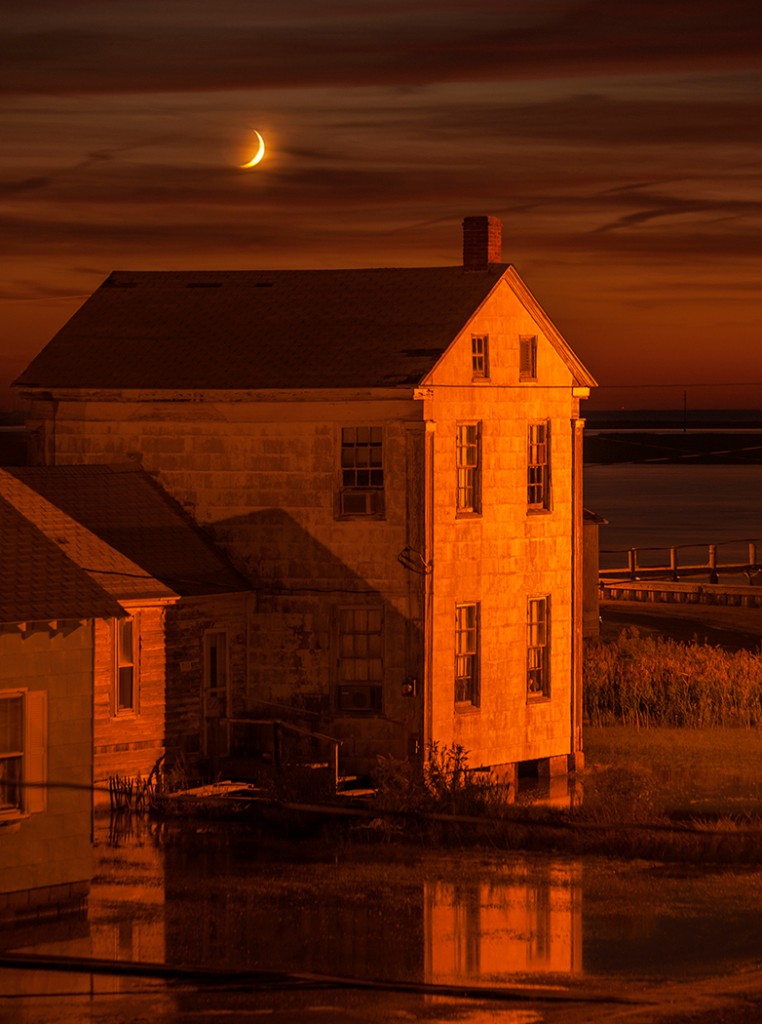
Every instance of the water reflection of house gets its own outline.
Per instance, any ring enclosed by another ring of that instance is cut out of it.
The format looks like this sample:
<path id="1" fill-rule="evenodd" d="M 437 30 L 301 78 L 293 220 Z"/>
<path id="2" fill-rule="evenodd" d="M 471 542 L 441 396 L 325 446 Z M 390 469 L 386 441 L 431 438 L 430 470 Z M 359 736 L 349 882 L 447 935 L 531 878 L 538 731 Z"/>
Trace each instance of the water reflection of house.
<path id="1" fill-rule="evenodd" d="M 488 881 L 438 882 L 425 885 L 425 943 L 426 981 L 438 984 L 486 982 L 513 974 L 578 973 L 582 967 L 582 916 L 579 866 L 513 864 L 505 878 L 496 877 Z"/>
<path id="2" fill-rule="evenodd" d="M 230 675 L 244 673 L 246 595 L 244 583 L 178 507 L 134 465 L 123 467 L 49 467 L 33 470 L 0 471 L 0 492 L 113 598 L 117 614 L 93 618 L 93 714 L 93 779 L 97 786 L 115 775 L 148 777 L 157 762 L 168 750 L 175 759 L 180 752 L 196 755 L 210 732 L 217 743 L 219 714 L 210 718 L 207 729 L 202 710 L 211 704 L 211 682 L 215 683 L 214 699 L 225 706 Z"/>
<path id="3" fill-rule="evenodd" d="M 538 761 L 547 771 L 564 771 L 581 756 L 582 475 L 580 402 L 594 382 L 511 265 L 502 263 L 500 221 L 479 216 L 464 220 L 463 265 L 438 268 L 268 272 L 119 272 L 110 276 L 16 382 L 28 402 L 32 461 L 49 466 L 136 460 L 211 533 L 257 592 L 257 608 L 249 620 L 248 664 L 237 695 L 250 714 L 289 717 L 340 739 L 344 769 L 363 772 L 380 752 L 404 757 L 434 742 L 465 746 L 473 766 L 504 766 L 508 776 L 517 762 Z"/>

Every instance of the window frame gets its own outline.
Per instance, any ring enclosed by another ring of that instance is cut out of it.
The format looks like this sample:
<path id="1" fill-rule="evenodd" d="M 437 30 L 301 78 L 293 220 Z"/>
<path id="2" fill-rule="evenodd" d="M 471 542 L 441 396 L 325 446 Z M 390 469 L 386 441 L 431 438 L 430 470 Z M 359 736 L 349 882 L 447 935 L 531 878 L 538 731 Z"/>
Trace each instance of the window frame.
<path id="1" fill-rule="evenodd" d="M 538 341 L 537 335 L 519 335 L 519 381 L 537 381 L 537 363 Z"/>
<path id="2" fill-rule="evenodd" d="M 3 737 L 4 730 L 2 716 L 0 716 L 0 777 L 0 819 L 18 817 L 24 814 L 24 766 L 25 714 L 25 691 L 0 691 L 0 703 L 17 703 L 19 707 L 18 722 L 14 725 L 9 716 L 7 741 Z M 6 801 L 3 795 L 6 789 L 13 792 L 13 798 Z M 16 737 L 9 734 L 13 731 L 17 731 Z M 11 766 L 12 772 L 7 771 Z"/>
<path id="3" fill-rule="evenodd" d="M 481 702 L 481 653 L 480 602 L 456 602 L 455 609 L 454 649 L 454 699 L 455 709 L 459 711 L 479 709 Z"/>
<path id="4" fill-rule="evenodd" d="M 113 680 L 112 711 L 114 716 L 132 716 L 140 714 L 140 617 L 138 612 L 114 620 L 113 637 Z M 123 703 L 123 687 L 122 674 L 127 669 L 131 670 L 130 681 L 130 703 Z M 128 624 L 130 628 L 130 652 L 126 654 L 123 630 Z"/>
<path id="5" fill-rule="evenodd" d="M 456 517 L 480 516 L 482 512 L 482 424 L 478 421 L 459 421 L 456 425 L 456 451 L 455 455 L 456 471 Z M 473 438 L 463 439 L 463 432 L 473 431 Z M 473 453 L 474 463 L 469 464 L 469 453 Z"/>
<path id="6" fill-rule="evenodd" d="M 550 699 L 551 691 L 550 666 L 551 640 L 551 606 L 550 595 L 533 595 L 527 598 L 526 628 L 526 685 L 528 702 L 546 700 Z"/>
<path id="7" fill-rule="evenodd" d="M 335 611 L 336 660 L 336 679 L 334 691 L 336 713 L 367 717 L 382 715 L 384 704 L 383 683 L 384 679 L 385 621 L 383 605 L 378 604 L 340 605 Z M 357 671 L 362 664 L 365 669 Z"/>
<path id="8" fill-rule="evenodd" d="M 20 722 L 18 727 L 21 749 L 6 747 L 4 752 L 0 747 L 0 764 L 11 759 L 18 762 L 17 774 L 10 784 L 16 788 L 15 800 L 0 806 L 0 825 L 44 811 L 47 805 L 45 785 L 47 769 L 47 692 L 15 688 L 0 691 L 0 701 L 18 700 L 21 704 Z"/>
<path id="9" fill-rule="evenodd" d="M 471 358 L 472 380 L 489 380 L 490 376 L 489 351 L 489 334 L 471 334 Z"/>
<path id="10" fill-rule="evenodd" d="M 530 422 L 527 428 L 527 508 L 530 513 L 545 512 L 551 509 L 551 430 L 550 419 Z M 542 430 L 541 438 L 536 435 Z"/>
<path id="11" fill-rule="evenodd" d="M 339 480 L 337 518 L 354 519 L 383 518 L 385 513 L 385 489 L 386 477 L 384 463 L 385 435 L 384 429 L 381 425 L 340 426 L 339 439 Z"/>

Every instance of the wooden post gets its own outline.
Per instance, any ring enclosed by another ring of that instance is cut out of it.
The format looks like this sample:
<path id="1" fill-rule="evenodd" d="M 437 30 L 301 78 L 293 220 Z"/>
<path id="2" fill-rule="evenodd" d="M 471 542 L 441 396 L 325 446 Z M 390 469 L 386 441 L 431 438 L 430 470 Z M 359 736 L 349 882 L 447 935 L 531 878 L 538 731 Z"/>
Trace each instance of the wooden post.
<path id="1" fill-rule="evenodd" d="M 750 542 L 748 546 L 748 552 L 749 566 L 751 570 L 757 566 L 757 562 L 756 543 Z"/>
<path id="2" fill-rule="evenodd" d="M 717 546 L 713 544 L 709 544 L 709 557 L 710 583 L 714 584 L 718 583 L 717 562 Z"/>
<path id="3" fill-rule="evenodd" d="M 280 770 L 281 766 L 282 752 L 282 733 L 281 722 L 278 720 L 274 720 L 273 725 L 273 758 L 277 770 Z"/>
<path id="4" fill-rule="evenodd" d="M 632 548 L 628 550 L 628 569 L 631 580 L 637 580 L 637 548 Z"/>
<path id="5" fill-rule="evenodd" d="M 679 577 L 678 572 L 678 564 L 677 549 L 674 547 L 670 547 L 669 551 L 670 555 L 670 565 L 671 577 L 673 581 L 678 581 Z"/>

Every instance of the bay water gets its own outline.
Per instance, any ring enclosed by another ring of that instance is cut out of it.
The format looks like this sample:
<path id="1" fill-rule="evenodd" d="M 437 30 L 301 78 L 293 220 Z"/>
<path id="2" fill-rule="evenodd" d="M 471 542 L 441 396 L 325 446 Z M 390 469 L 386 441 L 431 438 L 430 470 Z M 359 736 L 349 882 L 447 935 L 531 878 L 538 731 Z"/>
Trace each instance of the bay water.
<path id="1" fill-rule="evenodd" d="M 762 555 L 762 465 L 708 465 L 619 463 L 586 465 L 584 471 L 584 503 L 586 508 L 606 519 L 599 532 L 600 563 L 602 568 L 613 568 L 627 565 L 627 549 L 635 547 L 641 549 L 640 565 L 668 563 L 669 546 L 680 547 L 679 557 L 681 564 L 704 564 L 707 560 L 709 544 L 716 544 L 718 562 L 747 561 L 749 542 L 756 542 L 758 560 Z"/>

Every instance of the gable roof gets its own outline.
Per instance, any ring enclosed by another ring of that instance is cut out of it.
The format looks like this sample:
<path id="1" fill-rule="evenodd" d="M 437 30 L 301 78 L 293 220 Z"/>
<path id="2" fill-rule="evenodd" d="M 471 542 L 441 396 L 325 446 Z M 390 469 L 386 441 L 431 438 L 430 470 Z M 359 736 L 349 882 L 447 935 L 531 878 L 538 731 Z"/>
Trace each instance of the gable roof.
<path id="1" fill-rule="evenodd" d="M 240 592 L 251 588 L 182 509 L 149 475 L 133 464 L 13 468 L 8 471 L 107 544 L 180 596 Z"/>
<path id="2" fill-rule="evenodd" d="M 56 620 L 121 617 L 125 614 L 118 602 L 78 565 L 64 554 L 60 546 L 46 536 L 10 502 L 0 496 L 0 623 L 36 622 Z"/>
<path id="3" fill-rule="evenodd" d="M 509 264 L 490 264 L 486 270 L 466 271 L 461 266 L 434 268 L 274 271 L 113 272 L 15 381 L 17 386 L 70 388 L 206 390 L 307 388 L 412 387 L 420 383 L 510 268 L 510 282 L 519 280 Z"/>

